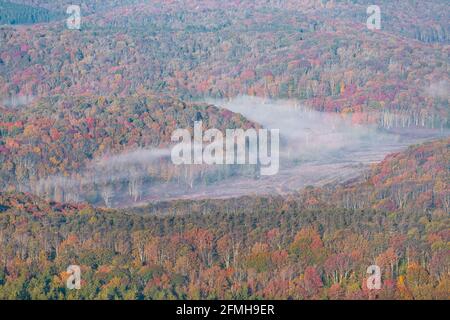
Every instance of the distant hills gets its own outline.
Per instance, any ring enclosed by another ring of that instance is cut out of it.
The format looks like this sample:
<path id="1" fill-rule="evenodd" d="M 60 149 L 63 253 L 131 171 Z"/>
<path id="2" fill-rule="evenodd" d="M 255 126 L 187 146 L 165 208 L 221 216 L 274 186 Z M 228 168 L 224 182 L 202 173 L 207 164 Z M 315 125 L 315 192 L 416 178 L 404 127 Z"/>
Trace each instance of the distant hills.
<path id="1" fill-rule="evenodd" d="M 445 1 L 422 2 L 398 1 L 395 6 L 389 1 L 381 1 L 383 29 L 375 32 L 366 29 L 366 1 L 294 1 L 286 1 L 279 5 L 256 1 L 243 1 L 237 11 L 231 3 L 222 6 L 222 1 L 184 1 L 185 5 L 181 10 L 178 3 L 132 1 L 117 5 L 89 0 L 82 8 L 82 31 L 67 30 L 63 19 L 34 28 L 4 28 L 0 30 L 3 45 L 0 52 L 0 95 L 7 100 L 25 96 L 80 95 L 129 95 L 143 89 L 159 94 L 172 94 L 186 100 L 208 97 L 225 98 L 241 95 L 253 95 L 261 97 L 295 99 L 320 111 L 350 113 L 355 114 L 355 121 L 378 122 L 385 126 L 441 128 L 449 126 L 449 96 L 450 80 L 448 74 L 448 19 Z M 63 10 L 63 4 L 45 1 L 33 1 L 33 5 L 41 5 L 49 10 Z"/>
<path id="2" fill-rule="evenodd" d="M 41 23 L 45 22 L 49 22 L 53 18 L 57 16 L 49 10 L 41 7 L 32 6 L 28 5 L 15 3 L 7 1 L 0 1 L 0 25 L 16 25 Z"/>

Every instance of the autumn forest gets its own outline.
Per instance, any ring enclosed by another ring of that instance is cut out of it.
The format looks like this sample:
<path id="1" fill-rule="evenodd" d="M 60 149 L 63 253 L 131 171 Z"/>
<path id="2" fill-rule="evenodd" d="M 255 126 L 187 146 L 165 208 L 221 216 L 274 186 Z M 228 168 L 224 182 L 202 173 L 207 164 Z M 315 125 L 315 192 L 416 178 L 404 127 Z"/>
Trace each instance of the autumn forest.
<path id="1" fill-rule="evenodd" d="M 450 296 L 450 6 L 447 0 L 419 1 L 377 1 L 381 15 L 381 28 L 369 28 L 367 8 L 372 1 L 356 0 L 217 1 L 213 0 L 141 0 L 81 1 L 75 11 L 68 10 L 71 0 L 0 0 L 0 300 L 195 300 L 216 299 L 261 300 L 448 300 Z M 261 176 L 259 164 L 174 164 L 171 158 L 174 130 L 187 128 L 191 133 L 196 122 L 223 133 L 230 129 L 257 130 L 265 128 L 280 130 L 280 170 L 275 176 Z M 381 270 L 381 288 L 368 286 L 368 267 L 376 265 Z M 70 265 L 80 266 L 81 278 L 78 289 L 68 287 Z"/>

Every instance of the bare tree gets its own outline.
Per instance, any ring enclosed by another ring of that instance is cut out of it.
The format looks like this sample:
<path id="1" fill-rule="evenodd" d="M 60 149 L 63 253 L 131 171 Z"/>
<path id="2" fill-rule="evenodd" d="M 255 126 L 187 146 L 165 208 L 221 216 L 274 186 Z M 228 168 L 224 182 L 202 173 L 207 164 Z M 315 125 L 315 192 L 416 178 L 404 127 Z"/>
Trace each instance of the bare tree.
<path id="1" fill-rule="evenodd" d="M 111 207 L 111 201 L 114 194 L 114 193 L 113 189 L 111 185 L 105 185 L 102 189 L 101 194 L 106 206 L 109 207 Z"/>

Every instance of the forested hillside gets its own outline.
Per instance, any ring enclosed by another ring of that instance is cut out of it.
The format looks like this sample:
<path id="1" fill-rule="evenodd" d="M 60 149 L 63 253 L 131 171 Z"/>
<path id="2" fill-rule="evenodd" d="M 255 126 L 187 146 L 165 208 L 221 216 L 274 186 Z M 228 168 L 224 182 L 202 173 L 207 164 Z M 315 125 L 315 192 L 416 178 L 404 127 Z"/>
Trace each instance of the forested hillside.
<path id="1" fill-rule="evenodd" d="M 423 42 L 435 42 L 448 43 L 450 34 L 448 23 L 448 4 L 445 0 L 423 1 L 397 1 L 381 0 L 376 2 L 383 10 L 383 29 L 390 33 L 400 36 L 410 37 Z M 367 18 L 365 9 L 374 3 L 369 0 L 322 0 L 318 1 L 302 0 L 286 0 L 282 2 L 257 0 L 247 1 L 240 0 L 238 5 L 246 10 L 264 7 L 273 10 L 286 9 L 290 11 L 300 11 L 307 14 L 315 13 L 327 18 L 349 20 L 359 24 Z M 206 9 L 230 8 L 234 5 L 213 0 L 198 1 L 192 0 L 166 2 L 161 6 L 162 1 L 150 1 L 162 11 L 181 11 L 180 9 L 200 11 Z M 111 0 L 107 1 L 87 0 L 81 4 L 82 11 L 88 14 L 99 13 L 109 9 L 151 2 L 143 0 Z M 10 0 L 10 2 L 42 7 L 57 12 L 64 12 L 67 7 L 73 3 L 69 0 L 54 1 L 50 0 Z"/>
<path id="2" fill-rule="evenodd" d="M 47 9 L 14 3 L 7 1 L 0 1 L 0 25 L 8 25 L 31 24 L 43 22 L 49 22 L 52 17 L 52 13 Z"/>
<path id="3" fill-rule="evenodd" d="M 448 0 L 379 0 L 382 30 L 369 30 L 366 25 L 370 0 L 226 0 L 91 0 L 81 1 L 81 30 L 68 30 L 66 10 L 73 0 L 0 0 L 0 300 L 7 299 L 444 299 L 450 299 L 450 79 L 450 9 Z M 278 178 L 262 180 L 257 165 L 174 165 L 170 160 L 171 136 L 175 129 L 189 129 L 192 135 L 194 121 L 202 121 L 204 128 L 229 129 L 280 128 L 281 162 Z M 382 268 L 382 290 L 367 289 L 367 267 L 376 264 Z M 66 286 L 68 265 L 81 266 L 81 290 L 69 290 Z M 277 194 L 262 194 L 261 190 L 277 190 Z M 250 101 L 266 108 L 253 109 Z M 218 187 L 208 193 L 211 184 Z"/>
<path id="4" fill-rule="evenodd" d="M 382 162 L 374 167 L 372 172 L 368 173 L 364 182 L 354 184 L 350 186 L 341 187 L 336 190 L 331 189 L 324 192 L 325 196 L 322 200 L 327 201 L 329 197 L 338 202 L 345 208 L 363 208 L 369 206 L 375 209 L 380 209 L 390 211 L 404 210 L 428 213 L 436 211 L 448 214 L 450 210 L 450 138 L 411 147 L 404 152 L 393 154 L 389 156 Z"/>
<path id="5" fill-rule="evenodd" d="M 293 10 L 297 2 L 293 1 L 281 6 L 244 0 L 237 12 L 232 3 L 223 5 L 218 1 L 200 1 L 186 1 L 186 7 L 180 8 L 178 2 L 161 4 L 157 2 L 115 7 L 84 16 L 82 31 L 67 30 L 62 21 L 43 26 L 30 28 L 4 28 L 0 30 L 2 45 L 0 55 L 0 94 L 9 100 L 17 97 L 58 95 L 103 94 L 129 95 L 142 88 L 155 92 L 174 93 L 183 98 L 230 97 L 244 94 L 265 97 L 298 99 L 320 111 L 356 113 L 363 122 L 377 122 L 384 127 L 446 127 L 449 120 L 449 92 L 447 30 L 445 10 L 439 11 L 446 5 L 440 1 L 427 4 L 427 9 L 417 1 L 412 11 L 418 15 L 416 28 L 423 34 L 431 33 L 443 41 L 431 44 L 403 37 L 403 30 L 411 30 L 412 19 L 397 15 L 393 21 L 404 21 L 405 26 L 393 31 L 372 32 L 366 28 L 365 6 L 328 2 L 323 6 L 303 6 L 304 10 Z M 437 31 L 430 31 L 428 12 L 439 12 Z M 395 9 L 386 1 L 384 9 L 390 16 L 403 11 Z M 411 12 L 409 1 L 400 1 L 400 6 Z M 347 18 L 345 12 L 360 12 Z"/>
<path id="6" fill-rule="evenodd" d="M 350 207 L 351 200 L 335 201 L 320 190 L 310 188 L 290 197 L 245 197 L 240 199 L 166 202 L 131 210 L 105 211 L 86 205 L 71 205 L 45 202 L 31 195 L 0 193 L 0 242 L 1 248 L 0 297 L 4 299 L 199 299 L 229 298 L 304 299 L 365 299 L 369 298 L 406 299 L 449 298 L 449 227 L 448 208 L 442 202 L 449 198 L 438 198 L 437 193 L 448 187 L 448 171 L 441 170 L 448 162 L 448 140 L 416 147 L 391 157 L 375 168 L 366 183 L 373 184 L 372 192 L 384 203 L 394 203 L 391 207 L 379 206 L 377 202 L 367 202 L 358 208 L 339 208 L 344 204 Z M 65 288 L 65 268 L 72 263 L 82 265 L 83 287 L 76 293 Z M 374 293 L 365 288 L 366 268 L 375 263 L 383 269 L 383 289 Z M 417 176 L 411 182 L 420 193 L 405 193 L 409 198 L 408 206 L 394 208 L 396 193 L 388 192 L 403 187 L 406 175 Z M 361 199 L 361 185 L 355 185 L 337 194 L 353 194 L 356 200 Z M 426 188 L 435 200 L 422 207 Z M 436 183 L 431 186 L 426 174 L 431 175 Z M 428 173 L 430 160 L 437 169 Z M 407 166 L 405 162 L 418 161 L 414 166 Z"/>
<path id="7" fill-rule="evenodd" d="M 125 183 L 132 195 L 139 191 L 130 191 L 144 183 L 142 171 L 148 173 L 146 179 L 168 181 L 180 175 L 180 169 L 169 165 L 168 161 L 151 155 L 164 155 L 170 143 L 172 132 L 178 128 L 193 128 L 194 120 L 202 120 L 205 129 L 216 128 L 225 132 L 225 128 L 251 128 L 260 126 L 249 121 L 240 115 L 205 104 L 188 104 L 176 99 L 145 94 L 137 94 L 126 98 L 97 96 L 64 97 L 56 96 L 35 101 L 27 107 L 16 110 L 2 109 L 0 117 L 0 187 L 4 190 L 23 190 L 61 201 L 78 201 L 81 193 L 92 187 L 89 196 L 90 202 L 97 202 L 103 192 L 110 193 L 109 189 Z M 97 180 L 84 182 L 83 171 L 90 170 L 89 177 L 98 176 Z M 118 181 L 103 181 L 102 175 L 109 177 L 116 175 Z M 190 177 L 195 168 L 186 168 Z M 94 164 L 100 160 L 104 160 L 104 166 Z M 132 163 L 142 157 L 142 163 Z M 155 166 L 152 162 L 153 157 L 159 165 Z"/>

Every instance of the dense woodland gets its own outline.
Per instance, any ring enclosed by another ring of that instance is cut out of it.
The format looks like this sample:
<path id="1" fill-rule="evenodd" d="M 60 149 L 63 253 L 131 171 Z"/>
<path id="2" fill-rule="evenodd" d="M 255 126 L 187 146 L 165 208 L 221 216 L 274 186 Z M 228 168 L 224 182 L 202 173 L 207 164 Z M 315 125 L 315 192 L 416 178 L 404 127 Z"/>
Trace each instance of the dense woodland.
<path id="1" fill-rule="evenodd" d="M 322 204 L 326 203 L 326 199 L 330 197 L 339 203 L 342 207 L 355 209 L 370 206 L 375 209 L 380 209 L 390 211 L 403 210 L 427 213 L 437 210 L 449 214 L 450 207 L 450 138 L 442 140 L 410 147 L 409 149 L 403 152 L 390 155 L 378 165 L 374 166 L 361 183 L 356 183 L 350 186 L 341 187 L 336 190 L 332 188 L 324 192 Z M 317 199 L 321 202 L 321 194 Z"/>
<path id="2" fill-rule="evenodd" d="M 110 188 L 125 183 L 125 188 L 132 188 L 138 183 L 143 185 L 141 174 L 133 179 L 133 171 L 148 172 L 147 178 L 166 182 L 175 179 L 181 179 L 188 184 L 200 174 L 205 173 L 207 168 L 176 168 L 170 165 L 168 159 L 139 163 L 132 167 L 129 162 L 120 163 L 116 165 L 92 166 L 93 162 L 103 158 L 105 162 L 115 155 L 138 150 L 157 148 L 162 151 L 169 146 L 172 132 L 178 128 L 193 128 L 194 120 L 202 120 L 205 128 L 216 128 L 224 132 L 226 128 L 247 128 L 260 126 L 247 120 L 241 115 L 206 104 L 188 104 L 176 99 L 145 94 L 139 94 L 124 98 L 114 97 L 85 97 L 67 98 L 59 96 L 45 99 L 31 103 L 28 107 L 12 111 L 3 108 L 0 117 L 0 186 L 5 190 L 13 190 L 26 191 L 59 201 L 77 201 L 80 193 L 87 193 L 91 203 L 95 203 Z M 105 182 L 89 182 L 94 186 L 87 190 L 81 184 L 88 184 L 82 174 L 84 169 L 91 177 L 105 175 L 110 176 L 120 172 L 131 178 L 127 181 L 117 180 L 113 186 Z M 55 176 L 69 179 L 76 186 L 63 188 L 64 181 L 57 183 Z M 135 192 L 131 189 L 131 197 L 136 198 Z M 108 195 L 104 195 L 105 201 L 108 205 Z"/>
<path id="3" fill-rule="evenodd" d="M 450 223 L 447 206 L 437 200 L 422 207 L 422 194 L 412 194 L 409 207 L 378 208 L 378 203 L 357 209 L 343 208 L 320 189 L 307 188 L 300 195 L 288 197 L 245 197 L 240 199 L 166 202 L 129 210 L 104 210 L 85 205 L 71 205 L 44 201 L 31 195 L 0 193 L 0 240 L 1 248 L 0 297 L 5 299 L 288 299 L 447 299 L 450 287 L 449 268 Z M 417 190 L 430 184 L 424 177 L 429 163 L 420 159 L 434 159 L 436 167 L 449 165 L 448 140 L 413 148 L 402 154 L 396 155 L 374 168 L 373 175 L 367 178 L 375 186 L 397 184 L 401 188 L 405 169 L 391 170 L 389 179 L 379 174 L 401 162 L 418 160 L 413 173 L 422 177 L 415 181 Z M 67 291 L 65 268 L 72 263 L 82 265 L 82 290 Z M 380 265 L 383 275 L 383 288 L 379 291 L 368 291 L 366 285 L 366 268 L 373 264 Z M 395 203 L 395 195 L 381 189 L 372 191 L 385 197 L 379 201 Z M 448 202 L 448 170 L 439 173 L 436 179 L 444 179 Z M 352 193 L 362 185 L 347 186 L 340 194 Z M 442 192 L 438 183 L 430 188 L 432 194 Z"/>
<path id="4" fill-rule="evenodd" d="M 53 15 L 48 10 L 44 8 L 36 7 L 25 5 L 4 1 L 0 1 L 0 25 L 10 25 L 31 24 L 45 22 L 49 22 Z"/>
<path id="5" fill-rule="evenodd" d="M 5 196 L 15 209 L 7 209 L 4 203 L 0 218 L 2 250 L 2 264 L 0 295 L 3 299 L 59 299 L 63 298 L 110 299 L 257 298 L 336 299 L 398 298 L 403 299 L 448 298 L 449 283 L 448 272 L 448 216 L 444 214 L 427 215 L 406 213 L 388 214 L 371 210 L 359 211 L 340 209 L 295 209 L 287 206 L 281 209 L 275 201 L 250 199 L 253 206 L 230 209 L 225 206 L 213 214 L 205 214 L 195 210 L 188 216 L 142 216 L 111 212 L 100 212 L 91 208 L 41 204 L 38 200 L 19 197 L 13 200 Z M 366 268 L 375 262 L 383 268 L 383 290 L 371 293 L 365 288 Z M 75 263 L 82 265 L 82 289 L 76 292 L 65 289 L 65 267 Z"/>
<path id="6" fill-rule="evenodd" d="M 400 8 L 385 1 L 384 13 L 394 21 L 403 21 L 406 25 L 398 30 L 371 32 L 365 26 L 365 5 L 333 4 L 328 0 L 324 6 L 302 6 L 303 10 L 294 10 L 297 1 L 289 1 L 282 6 L 244 0 L 237 12 L 232 3 L 224 4 L 220 1 L 201 1 L 201 9 L 196 9 L 199 1 L 186 1 L 186 7 L 180 7 L 178 2 L 148 3 L 103 9 L 83 17 L 83 27 L 80 31 L 67 30 L 61 20 L 45 25 L 15 28 L 5 27 L 0 30 L 1 47 L 0 56 L 0 93 L 10 105 L 21 97 L 38 97 L 63 94 L 68 95 L 102 94 L 127 96 L 143 89 L 158 93 L 172 93 L 185 99 L 208 97 L 231 97 L 242 94 L 278 98 L 296 98 L 320 111 L 354 113 L 355 121 L 376 122 L 385 127 L 448 127 L 449 114 L 448 37 L 448 17 L 445 0 L 425 4 L 417 1 L 413 10 L 410 1 L 400 1 Z M 402 30 L 413 30 L 412 20 L 401 15 L 401 8 L 418 15 L 415 26 L 424 34 L 430 32 L 437 37 L 436 41 L 414 41 L 404 35 Z M 430 13 L 435 13 L 435 31 L 431 31 Z M 356 17 L 345 15 L 349 11 L 362 13 Z"/>
<path id="7" fill-rule="evenodd" d="M 345 115 L 355 124 L 375 124 L 382 129 L 405 129 L 444 130 L 450 126 L 449 75 L 449 1 L 378 1 L 382 9 L 383 29 L 375 32 L 366 29 L 366 8 L 370 1 L 358 0 L 215 1 L 185 0 L 82 1 L 82 30 L 68 30 L 65 26 L 65 10 L 72 1 L 32 0 L 0 1 L 0 299 L 450 299 L 450 139 L 428 142 L 391 155 L 358 178 L 345 184 L 308 187 L 288 196 L 245 197 L 234 199 L 184 200 L 155 203 L 133 208 L 105 209 L 91 204 L 111 205 L 111 192 L 121 192 L 133 202 L 140 199 L 144 182 L 139 175 L 114 181 L 114 191 L 99 178 L 123 171 L 142 170 L 151 181 L 191 183 L 200 176 L 205 182 L 210 178 L 205 167 L 176 172 L 159 159 L 157 169 L 151 165 L 132 167 L 126 164 L 100 172 L 93 160 L 110 159 L 140 149 L 166 150 L 174 128 L 192 127 L 193 121 L 201 119 L 206 126 L 220 129 L 260 127 L 241 115 L 197 101 L 207 98 L 231 98 L 242 95 L 295 100 L 308 108 Z M 383 285 L 380 291 L 369 291 L 366 286 L 367 267 L 374 264 L 381 266 Z M 73 263 L 82 267 L 82 290 L 66 289 L 66 268 Z M 86 184 L 82 171 L 98 180 Z M 88 205 L 76 196 L 82 190 L 87 195 Z M 234 174 L 228 171 L 219 173 L 222 178 Z M 62 182 L 75 188 L 61 188 Z"/>

